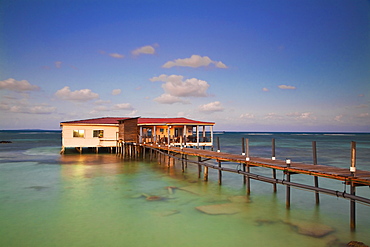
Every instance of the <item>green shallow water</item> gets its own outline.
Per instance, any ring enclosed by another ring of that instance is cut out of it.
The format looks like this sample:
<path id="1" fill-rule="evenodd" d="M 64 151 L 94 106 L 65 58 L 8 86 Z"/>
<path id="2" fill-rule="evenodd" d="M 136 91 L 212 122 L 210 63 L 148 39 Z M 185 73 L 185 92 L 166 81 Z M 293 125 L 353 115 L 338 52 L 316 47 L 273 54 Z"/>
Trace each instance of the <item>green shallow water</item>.
<path id="1" fill-rule="evenodd" d="M 233 204 L 240 212 L 232 215 L 209 215 L 196 210 L 198 206 L 230 203 L 230 197 L 244 195 L 244 187 L 217 186 L 217 180 L 206 183 L 198 179 L 195 169 L 189 166 L 183 175 L 179 163 L 170 168 L 154 163 L 123 160 L 111 154 L 93 155 L 66 155 L 61 157 L 59 165 L 51 165 L 34 162 L 1 163 L 1 195 L 0 218 L 2 223 L 0 227 L 0 246 L 246 246 L 266 245 L 271 246 L 312 246 L 325 246 L 335 238 L 347 241 L 350 236 L 334 225 L 337 231 L 322 238 L 316 238 L 300 234 L 292 227 L 282 221 L 302 219 L 306 222 L 318 222 L 326 220 L 316 210 L 304 211 L 297 209 L 286 211 L 283 199 L 273 193 L 266 195 L 261 194 L 251 195 L 249 204 L 237 202 Z M 148 201 L 142 194 L 163 197 L 160 201 Z M 333 219 L 332 224 L 337 224 Z"/>
<path id="2" fill-rule="evenodd" d="M 217 172 L 210 170 L 209 181 L 205 182 L 198 178 L 198 166 L 189 164 L 184 174 L 179 162 L 169 167 L 145 160 L 141 161 L 121 159 L 114 154 L 68 154 L 60 156 L 60 133 L 44 134 L 42 140 L 37 139 L 40 133 L 19 135 L 12 133 L 4 139 L 15 136 L 13 144 L 0 147 L 0 246 L 32 247 L 55 246 L 178 246 L 339 246 L 352 240 L 360 241 L 370 244 L 370 207 L 357 203 L 357 229 L 352 233 L 349 228 L 349 201 L 324 194 L 320 196 L 321 204 L 316 207 L 313 193 L 292 188 L 291 210 L 285 210 L 285 187 L 279 185 L 277 194 L 272 192 L 272 185 L 251 180 L 252 191 L 247 202 L 240 202 L 240 196 L 245 196 L 245 188 L 240 175 L 223 173 L 223 186 L 217 184 Z M 234 210 L 231 215 L 209 215 L 195 209 L 199 206 L 228 204 L 226 208 Z M 334 230 L 321 238 L 304 235 L 301 230 L 291 224 L 298 224 L 309 229 L 325 226 Z M 343 189 L 343 184 L 320 178 L 320 185 L 338 190 Z M 295 174 L 292 181 L 312 184 L 312 178 Z M 370 197 L 369 187 L 358 187 L 357 194 Z M 271 176 L 270 172 L 251 168 L 260 174 Z M 164 200 L 146 200 L 150 196 L 157 196 Z M 335 159 L 334 154 L 322 158 Z M 38 140 L 36 145 L 30 140 Z M 226 162 L 223 166 L 232 166 Z"/>

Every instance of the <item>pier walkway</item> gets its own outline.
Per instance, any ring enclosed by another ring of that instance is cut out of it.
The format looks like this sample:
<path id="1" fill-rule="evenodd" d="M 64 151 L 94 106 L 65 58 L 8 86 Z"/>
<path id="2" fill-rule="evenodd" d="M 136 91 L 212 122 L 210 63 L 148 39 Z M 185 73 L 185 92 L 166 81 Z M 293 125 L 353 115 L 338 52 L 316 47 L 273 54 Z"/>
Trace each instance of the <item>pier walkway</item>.
<path id="1" fill-rule="evenodd" d="M 303 164 L 305 163 L 293 162 L 287 164 L 285 160 L 273 160 L 270 158 L 250 157 L 248 162 L 245 155 L 237 154 L 232 154 L 223 152 L 219 152 L 201 149 L 189 148 L 183 148 L 170 146 L 145 144 L 144 146 L 168 152 L 200 157 L 207 159 L 211 159 L 219 161 L 240 163 L 245 164 L 251 167 L 255 166 L 269 168 L 291 173 L 292 174 L 303 174 L 339 180 L 349 183 L 350 181 L 354 182 L 356 186 L 366 185 L 370 186 L 370 171 L 364 171 L 358 170 L 352 173 L 348 167 L 348 169 L 325 165 Z"/>

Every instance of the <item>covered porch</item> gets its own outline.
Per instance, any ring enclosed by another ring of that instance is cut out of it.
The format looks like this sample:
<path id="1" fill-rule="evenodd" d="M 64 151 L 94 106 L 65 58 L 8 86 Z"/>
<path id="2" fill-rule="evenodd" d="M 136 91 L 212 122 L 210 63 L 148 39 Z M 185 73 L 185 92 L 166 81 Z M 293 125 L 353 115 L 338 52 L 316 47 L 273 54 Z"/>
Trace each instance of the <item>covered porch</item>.
<path id="1" fill-rule="evenodd" d="M 198 147 L 213 147 L 213 123 L 201 124 L 173 124 L 148 124 L 138 125 L 139 129 L 139 143 L 147 144 L 150 143 L 161 145 L 181 146 Z"/>

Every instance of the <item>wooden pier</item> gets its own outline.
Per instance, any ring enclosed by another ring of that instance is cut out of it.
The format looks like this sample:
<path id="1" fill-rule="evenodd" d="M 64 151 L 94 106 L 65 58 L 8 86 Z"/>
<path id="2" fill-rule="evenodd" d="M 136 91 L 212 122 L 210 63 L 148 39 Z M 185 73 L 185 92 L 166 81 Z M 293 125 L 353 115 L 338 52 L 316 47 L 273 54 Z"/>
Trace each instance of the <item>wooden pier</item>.
<path id="1" fill-rule="evenodd" d="M 286 186 L 286 208 L 290 209 L 290 188 L 292 187 L 314 191 L 316 199 L 316 203 L 319 204 L 319 193 L 323 193 L 350 200 L 350 226 L 351 230 L 355 230 L 356 226 L 356 201 L 370 206 L 370 199 L 356 195 L 356 187 L 361 186 L 370 186 L 370 171 L 366 171 L 356 170 L 356 145 L 352 141 L 351 154 L 351 165 L 348 169 L 324 165 L 317 165 L 316 142 L 312 142 L 313 152 L 313 164 L 308 164 L 291 161 L 290 159 L 282 160 L 275 159 L 275 142 L 273 138 L 272 143 L 272 158 L 266 158 L 249 156 L 248 138 L 245 143 L 243 138 L 242 154 L 233 154 L 221 152 L 218 147 L 217 151 L 196 148 L 192 147 L 178 146 L 149 143 L 135 144 L 137 143 L 131 143 L 124 148 L 124 143 L 119 154 L 134 157 L 145 156 L 151 159 L 156 158 L 161 163 L 167 163 L 169 165 L 172 159 L 176 159 L 181 161 L 183 173 L 188 163 L 192 163 L 198 165 L 199 178 L 203 176 L 204 181 L 208 181 L 208 169 L 213 169 L 218 170 L 218 183 L 222 185 L 222 173 L 225 172 L 237 173 L 243 176 L 243 181 L 246 186 L 246 194 L 250 194 L 251 190 L 250 179 L 257 180 L 273 184 L 273 192 L 277 191 L 277 184 L 281 184 Z M 333 190 L 319 187 L 318 177 L 333 179 L 350 186 L 350 192 Z M 290 177 L 295 174 L 302 174 L 314 177 L 314 184 L 310 185 L 292 182 Z M 260 167 L 272 169 L 271 177 L 250 172 L 252 167 Z M 222 166 L 222 162 L 235 163 L 235 168 Z M 276 171 L 283 171 L 283 179 L 276 178 Z"/>

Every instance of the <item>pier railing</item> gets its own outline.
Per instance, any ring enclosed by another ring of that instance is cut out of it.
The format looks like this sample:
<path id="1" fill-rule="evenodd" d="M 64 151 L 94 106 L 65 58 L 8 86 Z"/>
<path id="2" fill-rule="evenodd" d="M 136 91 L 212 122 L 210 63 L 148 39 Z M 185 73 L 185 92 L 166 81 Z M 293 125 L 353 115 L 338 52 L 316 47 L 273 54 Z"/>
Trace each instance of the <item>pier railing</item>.
<path id="1" fill-rule="evenodd" d="M 286 186 L 286 208 L 290 209 L 291 197 L 290 191 L 291 187 L 314 191 L 317 205 L 319 202 L 319 193 L 323 193 L 350 200 L 350 226 L 353 231 L 356 225 L 356 200 L 370 206 L 370 199 L 356 195 L 356 187 L 361 186 L 370 186 L 370 171 L 362 171 L 356 169 L 356 142 L 351 142 L 351 165 L 349 169 L 317 164 L 316 142 L 312 142 L 313 152 L 313 164 L 306 164 L 298 162 L 294 162 L 290 159 L 282 160 L 275 159 L 275 140 L 272 138 L 272 151 L 271 158 L 251 157 L 249 154 L 249 140 L 242 138 L 242 154 L 233 154 L 221 152 L 218 137 L 217 139 L 217 151 L 201 149 L 199 144 L 192 146 L 180 141 L 178 145 L 174 145 L 177 141 L 171 140 L 164 142 L 143 142 L 138 144 L 134 143 L 123 145 L 125 148 L 117 152 L 123 156 L 128 155 L 133 158 L 141 155 L 146 158 L 149 155 L 150 160 L 156 157 L 159 163 L 167 163 L 169 167 L 172 159 L 175 166 L 174 160 L 180 160 L 183 173 L 188 162 L 198 165 L 198 177 L 201 178 L 202 171 L 204 180 L 208 182 L 208 170 L 213 169 L 218 170 L 218 183 L 222 185 L 222 173 L 227 172 L 236 173 L 242 175 L 247 194 L 251 194 L 251 187 L 250 180 L 252 179 L 273 184 L 273 192 L 277 191 L 277 183 Z M 345 185 L 350 185 L 350 192 L 334 190 L 320 187 L 318 181 L 319 177 L 329 178 L 339 181 L 343 181 Z M 314 185 L 309 185 L 290 181 L 293 174 L 302 174 L 313 176 L 314 180 Z M 270 177 L 253 173 L 250 169 L 254 167 L 268 168 L 272 170 L 272 176 Z M 233 168 L 222 166 L 222 162 L 234 163 L 238 165 Z M 283 171 L 283 179 L 276 178 L 276 171 Z M 216 163 L 210 163 L 213 159 Z M 193 156 L 195 159 L 188 158 Z M 197 146 L 200 148 L 193 148 Z"/>

